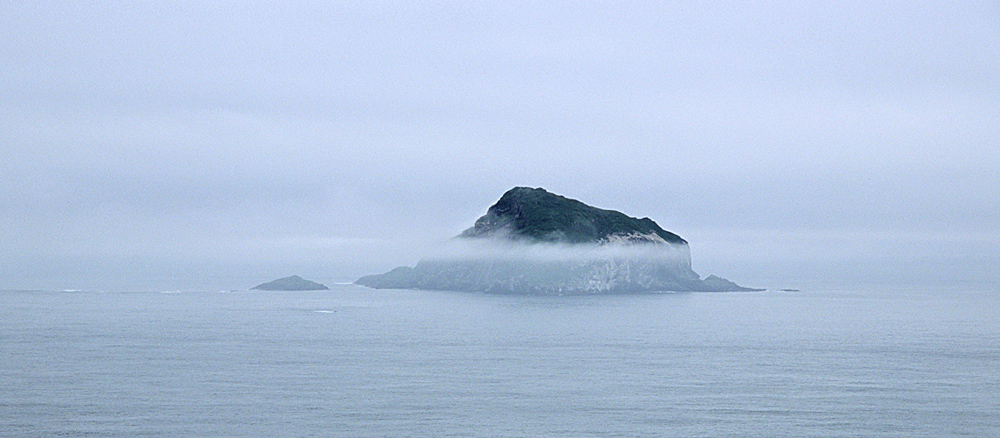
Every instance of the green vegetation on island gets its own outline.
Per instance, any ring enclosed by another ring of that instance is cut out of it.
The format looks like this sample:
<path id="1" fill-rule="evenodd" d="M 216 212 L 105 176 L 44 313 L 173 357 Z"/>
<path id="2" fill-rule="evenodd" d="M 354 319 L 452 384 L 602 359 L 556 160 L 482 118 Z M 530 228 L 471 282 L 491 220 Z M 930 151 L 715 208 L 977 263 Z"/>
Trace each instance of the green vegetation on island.
<path id="1" fill-rule="evenodd" d="M 473 227 L 462 233 L 460 237 L 493 237 L 506 232 L 510 238 L 523 238 L 534 241 L 572 243 L 598 243 L 614 235 L 626 236 L 630 235 L 657 236 L 665 242 L 673 244 L 688 244 L 679 236 L 663 229 L 649 218 L 634 218 L 617 211 L 596 208 L 579 201 L 551 193 L 541 188 L 516 187 L 505 193 L 496 204 L 490 207 L 486 215 L 478 219 Z"/>

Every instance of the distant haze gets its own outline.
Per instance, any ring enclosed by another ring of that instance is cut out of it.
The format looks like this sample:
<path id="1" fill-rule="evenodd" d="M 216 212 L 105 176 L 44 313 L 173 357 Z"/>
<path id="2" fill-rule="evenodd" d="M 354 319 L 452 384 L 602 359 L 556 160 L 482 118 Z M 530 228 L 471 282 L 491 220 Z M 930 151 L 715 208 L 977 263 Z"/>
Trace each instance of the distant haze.
<path id="1" fill-rule="evenodd" d="M 962 286 L 1000 283 L 1000 11 L 997 2 L 591 2 L 570 6 L 562 2 L 412 2 L 146 3 L 12 2 L 0 10 L 0 266 L 0 289 L 243 288 L 293 274 L 328 284 L 415 263 L 434 245 L 462 232 L 511 186 L 531 186 L 638 217 L 648 217 L 690 242 L 694 271 L 760 287 L 835 287 L 842 284 L 951 284 Z"/>

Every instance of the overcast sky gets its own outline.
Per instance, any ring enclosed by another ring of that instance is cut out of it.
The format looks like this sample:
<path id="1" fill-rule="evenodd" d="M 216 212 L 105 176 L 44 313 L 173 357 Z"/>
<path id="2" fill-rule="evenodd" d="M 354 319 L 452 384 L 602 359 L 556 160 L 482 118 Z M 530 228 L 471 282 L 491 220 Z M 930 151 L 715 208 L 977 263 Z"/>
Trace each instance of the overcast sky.
<path id="1" fill-rule="evenodd" d="M 345 281 L 419 260 L 421 249 L 462 232 L 511 186 L 532 186 L 654 221 L 690 241 L 695 270 L 762 287 L 880 283 L 1000 283 L 1000 3 L 974 2 L 589 2 L 569 7 L 566 2 L 51 2 L 7 2 L 0 15 L 0 288 L 244 288 L 284 275 L 299 274 L 320 281 Z"/>

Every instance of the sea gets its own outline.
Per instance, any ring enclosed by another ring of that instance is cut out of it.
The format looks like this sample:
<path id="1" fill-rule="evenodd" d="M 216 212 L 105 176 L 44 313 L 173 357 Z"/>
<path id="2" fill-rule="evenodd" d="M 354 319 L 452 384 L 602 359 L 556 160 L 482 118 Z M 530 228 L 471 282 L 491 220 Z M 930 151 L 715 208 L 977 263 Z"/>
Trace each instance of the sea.
<path id="1" fill-rule="evenodd" d="M 1000 437 L 1000 291 L 995 288 L 864 288 L 734 293 L 679 293 L 597 296 L 509 296 L 435 291 L 377 290 L 342 283 L 316 292 L 206 291 L 0 291 L 0 437 L 906 437 Z"/>

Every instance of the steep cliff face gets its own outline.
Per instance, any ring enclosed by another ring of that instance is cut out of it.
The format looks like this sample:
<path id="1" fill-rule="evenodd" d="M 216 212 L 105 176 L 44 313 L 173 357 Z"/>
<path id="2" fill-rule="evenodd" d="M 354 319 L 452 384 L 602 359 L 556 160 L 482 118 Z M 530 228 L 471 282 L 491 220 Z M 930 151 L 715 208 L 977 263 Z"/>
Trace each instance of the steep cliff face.
<path id="1" fill-rule="evenodd" d="M 471 227 L 449 242 L 445 251 L 422 260 L 413 268 L 401 267 L 384 274 L 363 277 L 355 283 L 375 288 L 426 289 L 521 294 L 599 294 L 672 291 L 728 291 L 751 290 L 714 276 L 702 280 L 692 269 L 688 243 L 679 236 L 661 228 L 649 218 L 636 219 L 616 211 L 599 209 L 537 188 L 518 187 L 507 192 Z"/>

